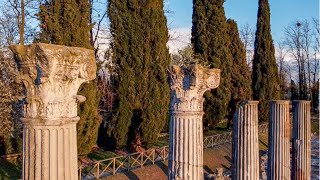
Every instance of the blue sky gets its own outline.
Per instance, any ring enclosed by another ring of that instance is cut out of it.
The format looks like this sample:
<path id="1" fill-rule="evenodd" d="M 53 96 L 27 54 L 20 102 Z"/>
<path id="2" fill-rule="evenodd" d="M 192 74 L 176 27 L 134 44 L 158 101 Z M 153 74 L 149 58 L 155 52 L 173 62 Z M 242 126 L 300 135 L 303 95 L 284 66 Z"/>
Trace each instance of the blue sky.
<path id="1" fill-rule="evenodd" d="M 319 0 L 269 0 L 271 11 L 271 25 L 272 33 L 274 41 L 278 41 L 282 36 L 283 32 L 283 28 L 293 21 L 298 20 L 311 19 L 313 17 L 319 18 Z M 256 20 L 258 5 L 258 0 L 226 0 L 225 4 L 224 4 L 226 16 L 227 18 L 231 18 L 237 21 L 240 27 L 247 23 L 255 29 L 256 24 Z M 166 0 L 166 8 L 168 8 L 174 13 L 168 15 L 168 19 L 169 27 L 174 29 L 177 28 L 190 28 L 192 25 L 191 21 L 192 15 L 192 0 Z"/>

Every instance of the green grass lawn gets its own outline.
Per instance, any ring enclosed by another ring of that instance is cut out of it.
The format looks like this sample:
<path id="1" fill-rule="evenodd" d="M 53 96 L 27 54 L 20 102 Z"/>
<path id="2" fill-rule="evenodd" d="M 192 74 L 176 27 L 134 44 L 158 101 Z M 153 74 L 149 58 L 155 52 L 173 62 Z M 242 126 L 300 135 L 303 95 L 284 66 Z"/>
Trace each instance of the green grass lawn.
<path id="1" fill-rule="evenodd" d="M 206 131 L 205 133 L 204 131 L 204 136 L 210 136 L 218 134 L 227 133 L 225 132 L 229 132 L 233 129 L 228 129 L 227 126 L 227 122 L 223 122 L 218 124 L 217 125 L 214 129 Z"/>
<path id="2" fill-rule="evenodd" d="M 0 180 L 13 180 L 20 179 L 21 177 L 22 172 L 21 171 L 22 168 L 21 161 L 19 160 L 11 162 L 4 160 L 0 159 Z"/>
<path id="3" fill-rule="evenodd" d="M 312 120 L 311 126 L 311 130 L 313 134 L 315 134 L 319 135 L 319 120 L 317 119 L 313 119 L 315 120 Z"/>
<path id="4" fill-rule="evenodd" d="M 110 151 L 96 150 L 91 151 L 87 156 L 82 156 L 82 158 L 88 158 L 94 160 L 102 160 L 118 156 L 120 156 L 115 153 Z"/>

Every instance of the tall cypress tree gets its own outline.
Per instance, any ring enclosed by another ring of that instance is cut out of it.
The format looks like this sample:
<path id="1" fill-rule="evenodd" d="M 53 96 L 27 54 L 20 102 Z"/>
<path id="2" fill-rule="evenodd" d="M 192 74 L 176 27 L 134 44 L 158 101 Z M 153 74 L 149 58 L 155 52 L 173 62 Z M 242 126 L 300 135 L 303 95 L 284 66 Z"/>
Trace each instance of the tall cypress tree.
<path id="1" fill-rule="evenodd" d="M 275 57 L 275 52 L 272 38 L 271 34 L 270 23 L 270 10 L 268 0 L 259 0 L 259 4 L 257 22 L 257 28 L 255 36 L 254 49 L 254 55 L 252 69 L 252 82 L 253 100 L 259 100 L 259 121 L 267 121 L 269 114 L 269 100 L 276 99 L 280 98 L 279 83 L 278 70 Z"/>
<path id="2" fill-rule="evenodd" d="M 158 135 L 165 124 L 166 120 L 169 102 L 169 87 L 167 81 L 167 71 L 170 61 L 169 53 L 166 44 L 168 40 L 168 33 L 163 8 L 163 0 L 110 0 L 108 6 L 108 10 L 111 26 L 113 57 L 116 67 L 115 87 L 117 96 L 116 109 L 108 128 L 109 134 L 115 139 L 117 148 L 121 148 L 132 141 L 134 137 L 141 135 L 144 145 L 148 146 L 157 140 Z"/>
<path id="3" fill-rule="evenodd" d="M 40 6 L 40 11 L 38 15 L 40 22 L 41 32 L 39 35 L 39 41 L 41 42 L 78 47 L 83 47 L 91 49 L 94 47 L 90 43 L 90 30 L 92 26 L 90 23 L 90 11 L 91 5 L 88 0 L 63 0 L 65 1 L 50 0 Z M 86 154 L 90 152 L 92 147 L 96 145 L 99 125 L 101 123 L 101 119 L 98 113 L 99 95 L 97 88 L 97 81 L 95 80 L 87 84 L 83 84 L 79 89 L 78 94 L 85 96 L 87 98 L 85 102 L 79 105 L 78 109 L 78 113 L 80 117 L 80 120 L 77 125 L 77 132 L 78 154 Z"/>
<path id="4" fill-rule="evenodd" d="M 231 70 L 231 84 L 232 84 L 230 88 L 231 92 L 231 98 L 228 107 L 229 111 L 228 124 L 229 127 L 234 114 L 237 107 L 240 102 L 246 100 L 250 100 L 252 95 L 251 84 L 251 72 L 249 67 L 246 61 L 246 51 L 242 42 L 239 35 L 237 24 L 234 20 L 228 19 L 228 31 L 229 37 L 231 42 L 229 46 L 229 49 L 232 55 L 232 59 L 233 63 Z"/>
<path id="5" fill-rule="evenodd" d="M 219 87 L 209 92 L 205 93 L 205 99 L 204 108 L 205 110 L 204 121 L 212 125 L 214 125 L 227 116 L 227 109 L 231 94 L 230 89 L 232 58 L 228 47 L 230 43 L 227 31 L 227 23 L 223 5 L 225 0 L 193 0 L 192 35 L 192 39 L 191 39 L 194 49 L 196 58 L 201 59 L 200 63 L 211 68 L 217 68 L 221 69 L 221 81 Z"/>
<path id="6" fill-rule="evenodd" d="M 42 42 L 62 45 L 80 47 L 84 47 L 89 49 L 93 48 L 90 42 L 90 30 L 92 26 L 89 21 L 90 21 L 90 10 L 91 6 L 89 0 L 66 0 L 62 1 L 50 0 L 44 4 L 40 5 L 40 11 L 38 15 L 40 22 L 41 31 L 39 35 L 39 40 Z"/>

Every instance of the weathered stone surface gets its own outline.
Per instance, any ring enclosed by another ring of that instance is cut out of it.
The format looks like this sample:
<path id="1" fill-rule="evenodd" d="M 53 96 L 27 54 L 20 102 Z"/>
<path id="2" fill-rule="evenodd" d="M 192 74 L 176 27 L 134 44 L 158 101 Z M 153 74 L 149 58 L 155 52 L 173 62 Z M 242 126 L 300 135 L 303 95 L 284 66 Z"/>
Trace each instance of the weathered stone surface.
<path id="1" fill-rule="evenodd" d="M 267 157 L 265 156 L 261 156 L 260 161 L 260 179 L 265 180 L 267 179 L 266 166 L 267 168 Z"/>
<path id="2" fill-rule="evenodd" d="M 23 124 L 23 173 L 22 178 L 31 180 L 36 179 L 59 179 L 73 180 L 78 179 L 77 174 L 77 151 L 76 124 L 80 118 L 77 115 L 77 103 L 84 101 L 85 97 L 77 95 L 78 87 L 85 82 L 94 79 L 96 75 L 96 68 L 93 50 L 55 45 L 38 43 L 27 46 L 21 46 L 17 45 L 9 47 L 15 55 L 19 70 L 19 78 L 23 83 L 25 87 L 26 93 L 24 108 L 24 116 L 21 120 Z"/>
<path id="3" fill-rule="evenodd" d="M 301 100 L 299 101 L 293 101 L 293 132 L 292 130 L 293 139 L 292 172 L 292 180 L 310 180 L 311 176 L 311 121 L 310 110 L 311 112 L 310 105 L 311 101 L 305 101 Z"/>
<path id="4" fill-rule="evenodd" d="M 169 81 L 171 88 L 170 117 L 170 128 L 169 133 L 170 137 L 169 144 L 169 179 L 203 179 L 203 127 L 202 123 L 203 109 L 203 104 L 204 100 L 203 96 L 204 92 L 210 89 L 217 88 L 220 82 L 220 69 L 207 69 L 197 65 L 192 65 L 188 67 L 184 67 L 172 66 L 170 69 L 170 77 Z"/>
<path id="5" fill-rule="evenodd" d="M 289 116 L 289 101 L 280 100 L 270 101 L 270 108 L 269 131 L 269 140 L 268 147 L 269 145 L 268 154 L 268 180 L 290 180 L 290 130 L 291 128 Z"/>
<path id="6" fill-rule="evenodd" d="M 258 130 L 258 101 L 246 101 L 242 103 L 241 102 L 240 106 L 236 112 L 234 117 L 233 134 L 233 169 L 232 180 L 259 180 L 259 153 Z"/>
<path id="7" fill-rule="evenodd" d="M 223 168 L 216 168 L 216 178 L 215 176 L 214 180 L 225 180 L 224 175 L 223 177 L 223 172 L 224 172 Z"/>

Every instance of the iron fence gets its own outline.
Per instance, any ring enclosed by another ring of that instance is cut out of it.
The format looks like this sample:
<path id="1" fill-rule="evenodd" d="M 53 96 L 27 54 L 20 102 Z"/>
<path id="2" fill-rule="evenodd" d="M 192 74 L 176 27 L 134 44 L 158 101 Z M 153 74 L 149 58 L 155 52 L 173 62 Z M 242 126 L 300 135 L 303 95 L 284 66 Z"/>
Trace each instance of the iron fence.
<path id="1" fill-rule="evenodd" d="M 215 146 L 230 142 L 232 141 L 232 132 L 228 132 L 226 133 L 218 134 L 210 136 L 208 136 L 204 137 L 203 143 L 203 147 L 205 148 L 209 148 Z M 264 134 L 268 132 L 268 123 L 263 123 L 265 124 L 260 124 L 258 127 L 259 134 Z"/>
<path id="2" fill-rule="evenodd" d="M 133 169 L 142 167 L 146 165 L 153 164 L 156 162 L 164 161 L 168 159 L 169 150 L 168 152 L 168 145 L 163 147 L 156 147 L 152 149 L 148 150 L 142 152 L 129 154 L 125 156 L 119 156 L 103 160 L 97 161 L 92 162 L 94 163 L 88 164 L 82 164 L 79 168 L 79 179 L 97 179 L 101 178 L 105 176 L 113 175 L 119 173 L 132 170 Z M 203 142 L 205 148 L 209 148 L 214 146 L 223 144 L 232 141 L 232 132 L 225 133 L 204 137 Z M 268 123 L 259 125 L 259 133 L 268 133 Z"/>
<path id="3" fill-rule="evenodd" d="M 87 164 L 82 164 L 79 168 L 79 179 L 98 179 L 107 176 L 131 170 L 136 168 L 140 168 L 146 165 L 153 164 L 160 161 L 164 161 L 168 159 L 168 145 L 163 147 L 157 147 L 141 152 L 133 153 L 123 156 L 119 156 L 110 158 L 103 160 L 97 161 Z"/>

